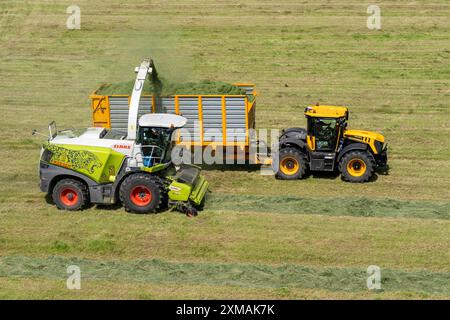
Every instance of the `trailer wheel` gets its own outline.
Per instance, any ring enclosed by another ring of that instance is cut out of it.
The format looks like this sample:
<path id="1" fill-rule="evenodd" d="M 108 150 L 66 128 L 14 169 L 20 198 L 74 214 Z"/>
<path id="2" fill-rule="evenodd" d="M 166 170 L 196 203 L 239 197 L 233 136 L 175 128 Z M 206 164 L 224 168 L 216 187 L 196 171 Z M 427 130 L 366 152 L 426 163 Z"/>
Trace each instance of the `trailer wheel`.
<path id="1" fill-rule="evenodd" d="M 156 212 L 164 208 L 167 202 L 167 195 L 166 190 L 162 181 L 159 177 L 143 173 L 138 173 L 128 176 L 122 183 L 119 191 L 120 199 L 126 211 L 136 213 L 143 214 L 152 212 Z"/>
<path id="2" fill-rule="evenodd" d="M 307 165 L 305 157 L 301 152 L 301 151 L 295 148 L 288 148 L 280 149 L 279 158 L 279 167 L 277 172 L 276 177 L 280 179 L 287 180 L 301 179 L 305 175 Z"/>
<path id="3" fill-rule="evenodd" d="M 52 196 L 53 201 L 59 209 L 72 211 L 81 210 L 85 208 L 89 203 L 89 199 L 88 188 L 81 182 L 77 180 L 73 179 L 62 179 L 57 183 L 53 189 Z"/>

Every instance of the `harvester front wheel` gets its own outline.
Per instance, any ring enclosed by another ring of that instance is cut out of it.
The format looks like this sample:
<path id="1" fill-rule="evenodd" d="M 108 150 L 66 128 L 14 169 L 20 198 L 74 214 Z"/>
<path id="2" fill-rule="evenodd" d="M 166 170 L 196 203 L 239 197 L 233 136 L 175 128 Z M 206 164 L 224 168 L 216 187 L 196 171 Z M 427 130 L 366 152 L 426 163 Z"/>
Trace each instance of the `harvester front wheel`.
<path id="1" fill-rule="evenodd" d="M 74 211 L 83 209 L 87 206 L 89 202 L 89 198 L 88 189 L 86 185 L 79 181 L 74 179 L 62 179 L 57 183 L 53 189 L 52 196 L 53 201 L 59 209 L 64 210 Z"/>
<path id="2" fill-rule="evenodd" d="M 343 180 L 356 183 L 368 182 L 373 175 L 375 166 L 375 162 L 371 154 L 367 152 L 363 151 L 351 151 L 344 155 L 341 160 L 339 165 L 339 169 L 341 173 Z"/>
<path id="3" fill-rule="evenodd" d="M 306 158 L 300 150 L 293 148 L 284 148 L 280 150 L 279 157 L 279 167 L 277 172 L 276 177 L 280 179 L 287 180 L 301 179 L 305 175 L 306 169 Z"/>
<path id="4" fill-rule="evenodd" d="M 136 213 L 143 214 L 152 212 L 156 212 L 164 207 L 167 201 L 166 191 L 163 182 L 158 176 L 142 173 L 137 173 L 129 176 L 122 183 L 119 191 L 120 199 L 126 211 Z"/>

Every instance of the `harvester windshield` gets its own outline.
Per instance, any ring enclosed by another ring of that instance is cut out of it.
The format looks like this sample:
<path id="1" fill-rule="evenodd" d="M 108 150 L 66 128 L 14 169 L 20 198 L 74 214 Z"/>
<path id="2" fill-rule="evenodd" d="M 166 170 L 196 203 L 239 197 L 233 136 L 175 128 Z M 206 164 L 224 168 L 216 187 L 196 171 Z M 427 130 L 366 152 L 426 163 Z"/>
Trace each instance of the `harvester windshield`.
<path id="1" fill-rule="evenodd" d="M 170 156 L 172 144 L 171 138 L 174 130 L 172 128 L 144 127 L 140 127 L 138 135 L 136 142 L 141 145 L 141 147 L 144 159 L 144 166 L 151 166 L 157 163 L 165 162 L 170 160 Z"/>

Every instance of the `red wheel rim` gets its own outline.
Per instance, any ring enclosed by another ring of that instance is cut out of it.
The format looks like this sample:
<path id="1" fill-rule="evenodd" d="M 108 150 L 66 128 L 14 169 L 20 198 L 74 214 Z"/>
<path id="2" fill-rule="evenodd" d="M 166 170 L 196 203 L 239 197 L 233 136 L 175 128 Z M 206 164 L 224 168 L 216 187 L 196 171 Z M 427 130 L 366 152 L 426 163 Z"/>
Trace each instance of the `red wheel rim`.
<path id="1" fill-rule="evenodd" d="M 78 192 L 75 190 L 71 188 L 64 188 L 60 193 L 60 201 L 66 206 L 71 206 L 75 205 L 78 201 Z"/>
<path id="2" fill-rule="evenodd" d="M 133 203 L 134 204 L 138 206 L 144 206 L 148 205 L 151 202 L 152 198 L 152 194 L 148 187 L 142 186 L 137 186 L 132 189 L 130 194 L 130 198 Z"/>

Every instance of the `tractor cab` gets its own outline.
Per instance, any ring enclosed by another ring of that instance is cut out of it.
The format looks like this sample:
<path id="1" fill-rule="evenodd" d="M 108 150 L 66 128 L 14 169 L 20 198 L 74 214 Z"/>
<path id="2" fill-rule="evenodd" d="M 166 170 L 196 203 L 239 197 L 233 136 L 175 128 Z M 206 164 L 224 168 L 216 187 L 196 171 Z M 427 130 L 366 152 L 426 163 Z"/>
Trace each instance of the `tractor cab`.
<path id="1" fill-rule="evenodd" d="M 336 150 L 347 126 L 348 114 L 348 110 L 346 107 L 324 106 L 310 106 L 305 109 L 305 116 L 307 119 L 307 142 L 308 148 L 312 151 L 325 151 L 332 152 Z"/>
<path id="2" fill-rule="evenodd" d="M 183 127 L 186 123 L 187 119 L 181 116 L 170 114 L 146 114 L 139 119 L 136 142 L 136 146 L 139 151 L 140 148 L 140 154 L 142 157 L 143 166 L 150 167 L 160 163 L 167 163 L 171 161 L 171 152 L 175 143 L 172 137 L 175 130 Z"/>

